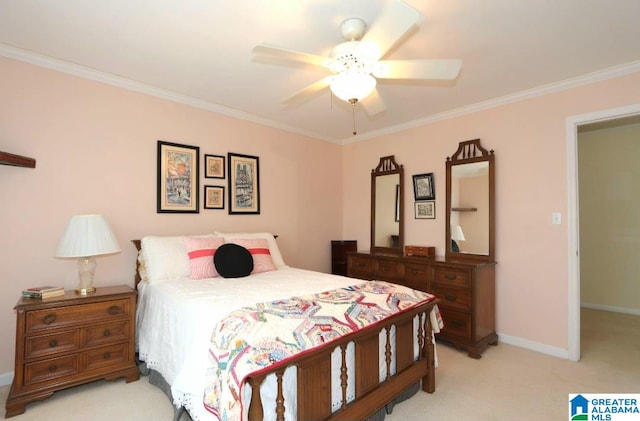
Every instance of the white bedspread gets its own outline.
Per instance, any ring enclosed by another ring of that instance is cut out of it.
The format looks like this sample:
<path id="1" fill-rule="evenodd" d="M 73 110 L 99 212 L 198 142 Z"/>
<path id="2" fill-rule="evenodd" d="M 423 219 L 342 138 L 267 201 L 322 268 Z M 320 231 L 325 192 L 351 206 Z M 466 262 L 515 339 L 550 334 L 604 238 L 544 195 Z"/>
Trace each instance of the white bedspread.
<path id="1" fill-rule="evenodd" d="M 146 362 L 149 367 L 160 372 L 171 386 L 175 404 L 187 407 L 193 417 L 203 420 L 212 415 L 202 409 L 202 392 L 204 388 L 204 374 L 208 365 L 207 351 L 211 333 L 216 322 L 234 309 L 264 301 L 329 290 L 354 284 L 355 279 L 292 268 L 286 268 L 275 271 L 260 273 L 244 278 L 216 278 L 201 280 L 179 280 L 150 285 L 141 282 L 139 291 L 137 330 L 140 359 Z M 173 344 L 183 344 L 179 348 Z M 194 398 L 200 401 L 191 402 Z"/>
<path id="2" fill-rule="evenodd" d="M 231 279 L 215 278 L 200 280 L 184 279 L 151 284 L 140 283 L 137 316 L 137 341 L 140 359 L 146 362 L 149 368 L 157 370 L 171 386 L 175 406 L 185 406 L 195 421 L 211 420 L 213 416 L 203 408 L 202 401 L 205 384 L 205 373 L 209 363 L 207 352 L 214 325 L 228 313 L 240 307 L 297 295 L 304 295 L 344 287 L 362 282 L 351 278 L 287 267 L 276 271 L 259 273 L 248 277 Z"/>

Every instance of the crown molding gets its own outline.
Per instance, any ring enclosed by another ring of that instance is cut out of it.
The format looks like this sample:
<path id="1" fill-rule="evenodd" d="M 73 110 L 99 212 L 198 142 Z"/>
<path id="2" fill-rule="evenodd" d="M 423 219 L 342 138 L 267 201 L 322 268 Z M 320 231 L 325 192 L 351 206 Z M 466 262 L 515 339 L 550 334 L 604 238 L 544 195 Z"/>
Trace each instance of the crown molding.
<path id="1" fill-rule="evenodd" d="M 53 58 L 0 43 L 0 56 L 25 62 L 42 67 L 115 86 L 167 100 L 215 112 L 224 115 L 304 136 L 337 144 L 344 145 L 395 133 L 441 121 L 512 103 L 601 81 L 620 77 L 640 71 L 640 60 L 534 88 L 496 98 L 411 121 L 398 125 L 342 139 L 331 138 L 314 132 L 303 130 L 231 108 L 139 82 L 76 64 Z"/>
<path id="2" fill-rule="evenodd" d="M 103 83 L 152 96 L 163 99 L 218 113 L 224 115 L 285 131 L 304 136 L 339 144 L 339 139 L 330 138 L 314 132 L 302 130 L 251 114 L 228 107 L 146 84 L 123 77 L 96 70 L 88 67 L 60 60 L 0 43 L 0 56 L 13 59 L 60 72 Z"/>
<path id="3" fill-rule="evenodd" d="M 366 140 L 426 125 L 443 120 L 454 118 L 484 110 L 501 106 L 549 94 L 559 92 L 573 88 L 620 77 L 640 71 L 640 60 L 632 62 L 572 78 L 507 95 L 437 114 L 424 118 L 410 121 L 402 124 L 371 132 L 356 137 L 344 138 L 341 143 L 342 145 Z"/>

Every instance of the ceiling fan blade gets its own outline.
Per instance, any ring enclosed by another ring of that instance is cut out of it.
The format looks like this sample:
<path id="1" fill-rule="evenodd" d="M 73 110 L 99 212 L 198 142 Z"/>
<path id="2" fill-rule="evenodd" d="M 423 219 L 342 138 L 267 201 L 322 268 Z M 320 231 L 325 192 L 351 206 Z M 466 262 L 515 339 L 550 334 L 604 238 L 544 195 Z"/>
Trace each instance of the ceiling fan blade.
<path id="1" fill-rule="evenodd" d="M 372 73 L 376 78 L 385 79 L 430 79 L 451 80 L 457 78 L 462 66 L 462 60 L 456 59 L 424 59 L 420 60 L 384 60 L 377 62 Z"/>
<path id="2" fill-rule="evenodd" d="M 420 13 L 415 9 L 400 0 L 393 0 L 387 4 L 382 13 L 367 31 L 363 37 L 359 47 L 365 55 L 374 61 L 378 60 L 382 57 L 410 30 L 420 21 L 421 17 Z"/>
<path id="3" fill-rule="evenodd" d="M 299 91 L 288 97 L 281 102 L 287 105 L 307 100 L 314 96 L 320 92 L 325 88 L 329 86 L 332 76 L 328 76 L 312 84 L 307 86 Z"/>
<path id="4" fill-rule="evenodd" d="M 374 89 L 370 95 L 369 95 L 361 101 L 358 102 L 369 116 L 374 116 L 386 110 L 386 106 L 382 98 L 379 93 L 378 89 Z"/>
<path id="5" fill-rule="evenodd" d="M 310 54 L 295 51 L 273 46 L 266 44 L 258 44 L 253 48 L 252 52 L 257 55 L 274 57 L 292 61 L 301 62 L 324 67 L 328 67 L 329 59 L 326 57 Z"/>

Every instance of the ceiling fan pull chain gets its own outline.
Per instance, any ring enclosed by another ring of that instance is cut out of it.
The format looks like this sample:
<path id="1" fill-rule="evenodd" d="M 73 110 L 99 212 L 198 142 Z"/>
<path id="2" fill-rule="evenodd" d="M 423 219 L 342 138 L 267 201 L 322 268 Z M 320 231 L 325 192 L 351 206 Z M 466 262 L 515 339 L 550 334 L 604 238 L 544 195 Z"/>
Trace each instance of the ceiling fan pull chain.
<path id="1" fill-rule="evenodd" d="M 355 121 L 355 107 L 357 100 L 358 99 L 350 99 L 349 102 L 351 103 L 352 107 L 352 113 L 353 131 L 353 135 L 355 135 L 357 134 Z"/>

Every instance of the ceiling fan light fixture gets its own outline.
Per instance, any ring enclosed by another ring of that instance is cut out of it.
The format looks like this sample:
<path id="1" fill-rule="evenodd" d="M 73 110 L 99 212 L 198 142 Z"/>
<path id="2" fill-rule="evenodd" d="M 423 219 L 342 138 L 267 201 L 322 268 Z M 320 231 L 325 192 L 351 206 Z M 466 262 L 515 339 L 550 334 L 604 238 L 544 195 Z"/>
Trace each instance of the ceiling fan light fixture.
<path id="1" fill-rule="evenodd" d="M 352 103 L 352 100 L 360 101 L 372 93 L 376 86 L 376 79 L 368 73 L 342 73 L 334 76 L 330 84 L 330 89 L 335 96 L 344 101 Z"/>

